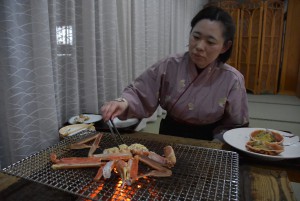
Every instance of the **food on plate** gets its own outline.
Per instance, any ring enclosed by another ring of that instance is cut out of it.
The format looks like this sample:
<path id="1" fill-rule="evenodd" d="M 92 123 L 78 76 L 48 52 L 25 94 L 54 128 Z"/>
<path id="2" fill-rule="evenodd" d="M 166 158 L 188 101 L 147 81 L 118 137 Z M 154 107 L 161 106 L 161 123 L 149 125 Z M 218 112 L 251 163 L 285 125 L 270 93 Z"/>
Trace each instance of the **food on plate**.
<path id="1" fill-rule="evenodd" d="M 283 146 L 279 145 L 281 144 L 267 142 L 265 141 L 248 141 L 246 144 L 246 148 L 250 151 L 262 154 L 271 155 L 277 155 L 283 152 L 284 150 Z"/>
<path id="2" fill-rule="evenodd" d="M 259 129 L 261 130 L 256 130 L 251 133 L 250 136 L 250 141 L 247 142 L 245 146 L 246 146 L 247 150 L 257 153 L 268 155 L 278 155 L 284 151 L 284 147 L 282 145 L 284 139 L 282 135 L 276 132 L 266 129 L 265 130 Z"/>
<path id="3" fill-rule="evenodd" d="M 61 137 L 65 137 L 70 136 L 79 132 L 83 130 L 95 131 L 95 127 L 93 126 L 94 124 L 92 123 L 90 124 L 78 124 L 65 126 L 60 129 L 59 132 L 61 136 Z"/>
<path id="4" fill-rule="evenodd" d="M 90 117 L 86 115 L 80 114 L 77 118 L 76 116 L 74 120 L 75 122 L 76 123 L 83 123 L 88 120 L 90 119 Z"/>
<path id="5" fill-rule="evenodd" d="M 122 188 L 125 184 L 130 185 L 137 180 L 148 176 L 157 177 L 168 177 L 172 175 L 172 172 L 171 168 L 175 166 L 176 160 L 175 152 L 171 146 L 165 146 L 163 150 L 164 155 L 160 155 L 154 152 L 148 150 L 148 148 L 141 144 L 136 143 L 129 146 L 125 144 L 120 145 L 117 147 L 106 148 L 101 154 L 93 154 L 99 147 L 100 141 L 103 136 L 102 132 L 95 135 L 84 139 L 79 142 L 74 143 L 69 146 L 70 149 L 81 149 L 88 148 L 90 149 L 87 157 L 80 157 L 58 158 L 55 153 L 51 153 L 50 158 L 52 162 L 52 168 L 56 170 L 59 169 L 82 168 L 99 168 L 94 178 L 94 181 L 98 181 L 102 178 L 106 179 L 111 177 L 111 172 L 114 170 L 122 179 Z M 148 166 L 146 172 L 139 171 L 139 161 Z"/>
<path id="6" fill-rule="evenodd" d="M 250 139 L 253 141 L 260 141 L 264 142 L 275 143 L 282 144 L 283 140 L 284 139 L 282 135 L 276 132 L 267 129 L 265 130 L 257 130 L 253 131 L 250 135 Z"/>

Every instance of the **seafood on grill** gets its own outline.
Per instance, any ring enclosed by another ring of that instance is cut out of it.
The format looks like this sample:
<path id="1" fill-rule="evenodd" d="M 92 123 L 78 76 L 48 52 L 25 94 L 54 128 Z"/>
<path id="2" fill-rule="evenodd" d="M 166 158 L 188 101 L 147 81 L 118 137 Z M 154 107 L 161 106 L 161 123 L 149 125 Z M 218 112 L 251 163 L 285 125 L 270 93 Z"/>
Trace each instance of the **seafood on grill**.
<path id="1" fill-rule="evenodd" d="M 94 178 L 94 181 L 98 181 L 102 178 L 107 179 L 111 177 L 111 173 L 114 169 L 119 174 L 122 179 L 123 187 L 125 184 L 130 185 L 135 181 L 143 177 L 168 177 L 172 175 L 172 171 L 171 169 L 176 163 L 176 157 L 172 146 L 165 146 L 163 150 L 164 155 L 162 156 L 152 151 L 149 151 L 148 148 L 141 144 L 136 143 L 129 146 L 125 144 L 120 145 L 117 147 L 113 147 L 106 149 L 100 154 L 94 154 L 97 149 L 103 135 L 101 132 L 91 137 L 82 140 L 69 146 L 70 149 L 80 149 L 89 148 L 89 152 L 87 157 L 76 157 L 62 158 L 58 159 L 55 153 L 51 153 L 50 157 L 53 169 L 87 168 L 90 167 L 99 168 Z M 150 171 L 146 173 L 139 173 L 139 164 L 140 162 L 146 165 L 150 168 Z"/>

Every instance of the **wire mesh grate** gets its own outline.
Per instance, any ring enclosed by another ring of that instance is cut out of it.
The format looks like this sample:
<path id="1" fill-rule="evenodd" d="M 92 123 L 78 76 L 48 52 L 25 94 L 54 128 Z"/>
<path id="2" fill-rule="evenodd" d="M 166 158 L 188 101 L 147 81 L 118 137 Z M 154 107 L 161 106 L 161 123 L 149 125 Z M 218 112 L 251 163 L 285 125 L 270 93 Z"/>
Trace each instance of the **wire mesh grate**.
<path id="1" fill-rule="evenodd" d="M 157 178 L 152 177 L 142 178 L 137 181 L 130 186 L 125 186 L 121 189 L 121 178 L 116 173 L 112 173 L 111 178 L 94 182 L 93 179 L 97 172 L 98 168 L 89 168 L 58 170 L 51 169 L 50 153 L 56 153 L 58 158 L 67 157 L 83 157 L 87 156 L 88 150 L 69 150 L 68 145 L 96 133 L 88 131 L 84 131 L 76 135 L 66 138 L 57 144 L 30 156 L 11 165 L 1 170 L 4 173 L 20 177 L 35 182 L 49 186 L 79 196 L 79 199 L 100 200 L 231 200 L 238 200 L 239 173 L 238 164 L 238 154 L 235 152 L 205 148 L 193 146 L 177 144 L 172 145 L 176 155 L 177 161 L 176 165 L 172 169 L 173 173 L 171 177 Z M 129 145 L 135 143 L 139 143 L 144 145 L 150 150 L 162 155 L 163 149 L 167 144 L 160 142 L 127 137 L 123 140 Z M 103 149 L 115 146 L 113 135 L 105 132 L 96 153 L 101 153 Z M 150 171 L 148 167 L 140 163 L 139 170 L 142 172 Z"/>

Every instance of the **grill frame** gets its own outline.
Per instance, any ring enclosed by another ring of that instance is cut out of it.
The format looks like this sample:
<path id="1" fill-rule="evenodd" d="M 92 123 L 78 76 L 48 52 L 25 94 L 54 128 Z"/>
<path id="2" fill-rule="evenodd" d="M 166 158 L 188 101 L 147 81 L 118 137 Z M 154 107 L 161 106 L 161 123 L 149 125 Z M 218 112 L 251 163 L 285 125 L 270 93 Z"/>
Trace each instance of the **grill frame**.
<path id="1" fill-rule="evenodd" d="M 173 176 L 164 178 L 154 178 L 140 179 L 130 186 L 126 186 L 121 190 L 120 178 L 117 174 L 113 173 L 111 178 L 106 180 L 102 179 L 98 182 L 94 182 L 93 179 L 97 172 L 97 168 L 72 169 L 62 170 L 54 170 L 51 168 L 50 153 L 55 152 L 59 158 L 64 157 L 83 157 L 87 156 L 88 150 L 71 150 L 67 148 L 70 144 L 97 133 L 92 131 L 82 131 L 76 135 L 68 137 L 56 144 L 29 156 L 1 170 L 4 173 L 22 178 L 76 195 L 81 199 L 100 200 L 119 200 L 120 198 L 134 200 L 239 200 L 239 157 L 237 152 L 178 144 L 171 144 L 175 152 L 177 160 L 176 167 L 172 168 Z M 162 155 L 164 146 L 171 145 L 169 143 L 147 140 L 139 138 L 132 138 L 129 136 L 123 136 L 124 140 L 127 144 L 138 143 L 144 144 L 150 150 Z M 109 133 L 104 133 L 99 148 L 95 153 L 101 153 L 103 149 L 115 146 L 114 137 Z M 140 171 L 145 172 L 150 169 L 140 163 Z"/>

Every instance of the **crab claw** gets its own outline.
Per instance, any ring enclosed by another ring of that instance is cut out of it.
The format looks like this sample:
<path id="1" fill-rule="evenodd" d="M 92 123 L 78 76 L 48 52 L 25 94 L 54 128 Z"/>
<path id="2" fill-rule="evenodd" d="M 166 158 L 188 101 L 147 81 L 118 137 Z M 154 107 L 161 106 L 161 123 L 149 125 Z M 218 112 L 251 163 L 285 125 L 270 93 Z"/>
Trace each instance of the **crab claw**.
<path id="1" fill-rule="evenodd" d="M 111 177 L 111 172 L 115 166 L 116 161 L 114 160 L 108 162 L 104 165 L 103 170 L 103 177 L 106 178 L 106 179 Z"/>
<path id="2" fill-rule="evenodd" d="M 122 179 L 122 184 L 121 188 L 123 188 L 125 184 L 129 183 L 130 177 L 130 172 L 129 167 L 127 162 L 126 164 L 126 162 L 122 160 L 118 160 L 116 163 L 116 167 L 117 171 L 120 175 Z"/>
<path id="3" fill-rule="evenodd" d="M 166 164 L 167 162 L 166 166 L 170 168 L 173 167 L 174 167 L 174 166 L 176 162 L 176 158 L 175 153 L 172 147 L 173 146 L 168 146 L 164 147 L 164 153 L 166 160 Z"/>
<path id="4" fill-rule="evenodd" d="M 138 165 L 139 159 L 138 161 L 138 156 L 133 157 L 135 158 L 129 159 L 127 163 L 126 162 L 122 160 L 118 160 L 116 163 L 116 167 L 117 171 L 120 175 L 122 179 L 122 188 L 123 188 L 125 184 L 130 185 L 138 178 L 137 173 L 138 175 Z"/>
<path id="5" fill-rule="evenodd" d="M 139 158 L 138 156 L 134 156 L 134 158 L 128 161 L 128 163 L 130 167 L 130 178 L 132 184 L 138 177 L 138 171 L 139 165 L 138 167 L 139 162 Z"/>
<path id="6" fill-rule="evenodd" d="M 147 156 L 151 159 L 157 162 L 163 166 L 170 168 L 174 167 L 175 163 L 176 163 L 176 159 L 174 151 L 172 147 L 171 146 L 168 146 L 164 147 L 164 157 L 154 152 L 149 151 Z"/>
<path id="7" fill-rule="evenodd" d="M 104 165 L 102 166 L 98 169 L 98 170 L 96 175 L 93 180 L 96 181 L 98 181 L 102 178 L 103 174 Z"/>
<path id="8" fill-rule="evenodd" d="M 150 172 L 143 175 L 140 175 L 138 178 L 146 176 L 163 177 L 168 177 L 172 175 L 172 171 L 169 169 L 165 167 L 164 167 L 159 163 L 151 159 L 146 156 L 138 156 L 140 161 L 145 164 L 151 167 L 156 170 L 154 170 L 150 171 Z"/>

